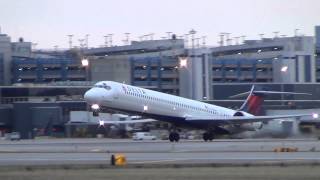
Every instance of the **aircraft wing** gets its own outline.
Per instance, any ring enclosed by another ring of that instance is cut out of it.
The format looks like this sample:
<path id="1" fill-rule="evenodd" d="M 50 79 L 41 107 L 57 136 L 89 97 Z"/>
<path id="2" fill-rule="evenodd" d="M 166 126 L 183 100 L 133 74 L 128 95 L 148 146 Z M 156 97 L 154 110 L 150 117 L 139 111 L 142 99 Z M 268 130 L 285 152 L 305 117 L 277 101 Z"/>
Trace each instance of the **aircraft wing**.
<path id="1" fill-rule="evenodd" d="M 186 118 L 186 121 L 191 122 L 204 122 L 208 123 L 213 122 L 211 123 L 228 124 L 240 124 L 244 123 L 261 122 L 272 121 L 270 120 L 289 118 L 299 118 L 307 116 L 314 116 L 311 114 L 298 114 L 294 115 L 282 115 L 264 116 L 238 116 L 221 118 L 217 118 L 207 117 L 209 118 L 203 117 L 205 118 L 199 117 L 190 117 Z"/>
<path id="2" fill-rule="evenodd" d="M 113 121 L 107 120 L 109 121 L 100 120 L 105 124 L 131 124 L 144 123 L 153 122 L 157 120 L 151 119 L 142 119 L 140 120 L 134 120 L 118 121 Z"/>

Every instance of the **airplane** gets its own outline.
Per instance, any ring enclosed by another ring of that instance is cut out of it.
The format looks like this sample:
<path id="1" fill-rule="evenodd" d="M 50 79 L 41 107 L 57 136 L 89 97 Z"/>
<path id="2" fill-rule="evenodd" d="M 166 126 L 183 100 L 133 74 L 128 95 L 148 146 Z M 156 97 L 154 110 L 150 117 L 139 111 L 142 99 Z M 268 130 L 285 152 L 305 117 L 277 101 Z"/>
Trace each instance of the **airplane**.
<path id="1" fill-rule="evenodd" d="M 268 94 L 286 94 L 311 95 L 304 93 L 269 91 L 259 91 L 253 85 L 250 91 L 236 95 L 238 97 L 247 95 L 247 98 L 241 107 L 237 110 L 227 108 L 203 102 L 164 93 L 125 84 L 112 81 L 99 81 L 92 88 L 85 92 L 84 97 L 85 101 L 91 106 L 94 116 L 98 116 L 101 107 L 105 107 L 114 110 L 125 112 L 132 114 L 140 115 L 151 119 L 124 121 L 103 122 L 102 124 L 119 124 L 142 123 L 156 121 L 156 120 L 171 123 L 174 127 L 170 130 L 169 137 L 170 142 L 178 142 L 180 138 L 178 127 L 206 130 L 203 134 L 203 140 L 208 141 L 212 141 L 215 137 L 215 135 L 224 134 L 237 133 L 245 131 L 253 131 L 261 129 L 264 123 L 275 119 L 288 118 L 299 118 L 303 116 L 316 116 L 311 114 L 284 115 L 258 116 L 264 96 Z"/>

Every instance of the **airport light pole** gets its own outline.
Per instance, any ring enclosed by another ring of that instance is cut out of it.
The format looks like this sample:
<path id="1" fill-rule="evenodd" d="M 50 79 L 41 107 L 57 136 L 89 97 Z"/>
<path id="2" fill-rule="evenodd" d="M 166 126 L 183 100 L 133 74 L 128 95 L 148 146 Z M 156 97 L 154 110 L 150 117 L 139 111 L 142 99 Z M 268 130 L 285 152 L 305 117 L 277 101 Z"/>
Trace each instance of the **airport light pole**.
<path id="1" fill-rule="evenodd" d="M 168 36 L 168 39 L 171 39 L 171 36 L 172 32 L 166 32 Z"/>
<path id="2" fill-rule="evenodd" d="M 108 36 L 106 35 L 104 36 L 105 40 L 105 44 L 104 42 L 105 47 L 108 47 Z"/>
<path id="3" fill-rule="evenodd" d="M 202 45 L 205 49 L 206 45 L 206 39 L 207 37 L 206 36 L 202 36 Z"/>
<path id="4" fill-rule="evenodd" d="M 70 37 L 69 38 L 69 49 L 72 49 L 72 39 L 74 35 L 72 34 L 66 36 Z"/>
<path id="5" fill-rule="evenodd" d="M 195 58 L 195 50 L 194 43 L 196 31 L 193 28 L 192 31 L 191 29 L 189 33 L 191 36 L 192 47 L 191 56 L 191 80 L 192 78 L 191 83 L 192 86 L 193 82 L 194 84 L 196 80 L 195 75 L 195 64 L 194 60 L 195 62 L 194 56 Z M 194 88 L 196 87 L 192 87 L 191 85 L 192 97 L 190 98 L 194 99 L 195 97 L 195 92 Z"/>
<path id="6" fill-rule="evenodd" d="M 246 36 L 244 35 L 241 36 L 242 42 L 244 45 L 245 41 Z"/>
<path id="7" fill-rule="evenodd" d="M 188 44 L 189 34 L 184 34 L 185 38 L 184 42 L 186 47 L 188 47 Z"/>
<path id="8" fill-rule="evenodd" d="M 36 49 L 36 45 L 37 47 L 38 43 L 32 43 L 32 50 L 35 51 Z"/>
<path id="9" fill-rule="evenodd" d="M 282 78 L 288 75 L 287 73 L 288 71 L 288 66 L 287 65 L 283 65 L 280 70 L 282 72 L 280 73 L 284 73 L 281 75 Z M 284 105 L 283 100 L 284 100 L 284 96 L 282 95 L 281 94 L 282 105 Z M 283 84 L 281 87 L 281 90 L 283 93 L 284 89 Z M 284 82 L 284 79 L 281 80 Z"/>
<path id="10" fill-rule="evenodd" d="M 54 51 L 58 52 L 56 51 L 58 51 L 58 47 L 60 46 L 56 45 L 54 47 Z"/>
<path id="11" fill-rule="evenodd" d="M 153 40 L 153 36 L 156 35 L 154 33 L 150 33 L 150 40 Z"/>
<path id="12" fill-rule="evenodd" d="M 298 35 L 298 31 L 301 29 L 295 29 L 294 34 L 295 37 L 299 36 Z"/>
<path id="13" fill-rule="evenodd" d="M 84 67 L 85 68 L 86 78 L 87 81 L 90 81 L 89 72 L 89 64 L 90 66 L 89 61 L 87 58 L 83 58 L 81 61 L 82 67 Z"/>
<path id="14" fill-rule="evenodd" d="M 126 39 L 125 38 L 126 44 L 127 45 L 131 44 L 129 42 L 129 37 L 130 33 L 125 33 Z"/>
<path id="15" fill-rule="evenodd" d="M 262 33 L 259 34 L 261 41 L 263 38 L 264 34 Z"/>
<path id="16" fill-rule="evenodd" d="M 109 38 L 110 36 L 109 41 L 110 47 L 112 47 L 112 38 L 113 34 L 108 34 Z"/>
<path id="17" fill-rule="evenodd" d="M 235 43 L 237 45 L 239 45 L 239 38 L 241 37 L 234 37 Z"/>
<path id="18" fill-rule="evenodd" d="M 87 50 L 89 47 L 89 36 L 91 35 L 87 34 L 85 35 L 86 45 Z"/>
<path id="19" fill-rule="evenodd" d="M 140 41 L 143 41 L 144 36 L 143 35 L 138 37 Z"/>
<path id="20" fill-rule="evenodd" d="M 84 47 L 84 43 L 85 39 L 78 39 L 80 46 L 81 51 Z"/>
<path id="21" fill-rule="evenodd" d="M 197 43 L 196 42 L 196 47 L 199 48 L 200 48 L 200 38 L 197 38 L 195 39 Z"/>

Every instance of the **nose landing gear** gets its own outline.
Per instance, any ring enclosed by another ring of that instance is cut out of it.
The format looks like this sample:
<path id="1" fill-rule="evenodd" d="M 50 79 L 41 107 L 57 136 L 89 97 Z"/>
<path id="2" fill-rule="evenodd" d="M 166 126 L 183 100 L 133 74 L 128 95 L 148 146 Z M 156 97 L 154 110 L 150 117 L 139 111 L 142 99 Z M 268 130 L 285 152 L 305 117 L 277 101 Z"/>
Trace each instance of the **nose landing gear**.
<path id="1" fill-rule="evenodd" d="M 94 110 L 93 112 L 93 116 L 97 117 L 98 115 L 99 117 L 99 111 Z"/>
<path id="2" fill-rule="evenodd" d="M 91 108 L 93 112 L 93 116 L 99 116 L 99 114 L 100 106 L 97 104 L 92 104 Z"/>

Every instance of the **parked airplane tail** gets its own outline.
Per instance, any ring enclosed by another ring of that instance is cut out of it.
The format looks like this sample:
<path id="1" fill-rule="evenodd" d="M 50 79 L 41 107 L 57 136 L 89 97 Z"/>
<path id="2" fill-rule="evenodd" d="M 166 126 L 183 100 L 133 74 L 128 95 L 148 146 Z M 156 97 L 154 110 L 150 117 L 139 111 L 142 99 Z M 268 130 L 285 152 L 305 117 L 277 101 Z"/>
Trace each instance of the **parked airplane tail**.
<path id="1" fill-rule="evenodd" d="M 246 95 L 247 97 L 246 101 L 243 103 L 239 110 L 239 111 L 243 111 L 257 116 L 257 115 L 261 115 L 261 108 L 265 97 L 270 94 L 279 94 L 298 95 L 312 95 L 308 93 L 301 93 L 289 92 L 271 91 L 266 91 L 257 89 L 254 84 L 249 92 L 247 92 L 235 95 L 230 98 L 233 98 L 242 97 Z"/>

